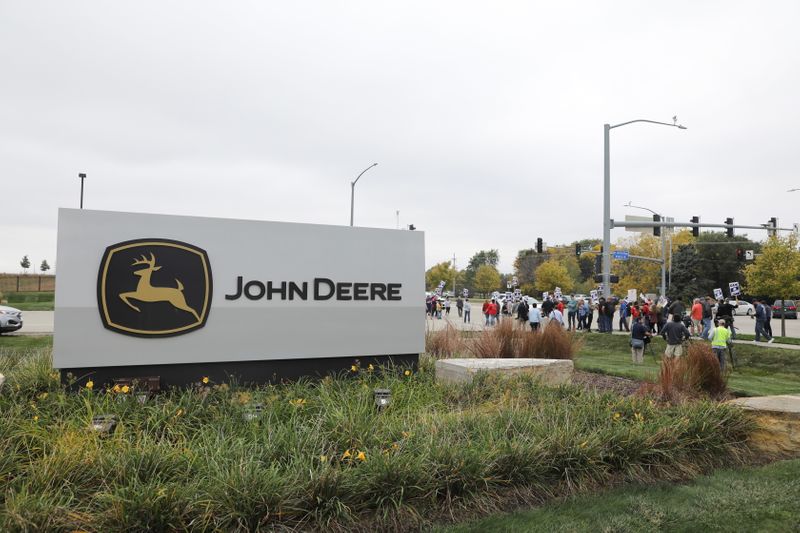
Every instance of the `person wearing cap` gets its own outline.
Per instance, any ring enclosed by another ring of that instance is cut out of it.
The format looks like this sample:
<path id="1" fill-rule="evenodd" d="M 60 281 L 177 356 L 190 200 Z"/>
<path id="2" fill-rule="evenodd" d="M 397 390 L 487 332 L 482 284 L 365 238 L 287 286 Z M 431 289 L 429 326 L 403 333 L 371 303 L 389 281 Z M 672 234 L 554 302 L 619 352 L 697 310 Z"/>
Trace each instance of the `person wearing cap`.
<path id="1" fill-rule="evenodd" d="M 726 368 L 726 354 L 730 340 L 731 333 L 726 326 L 726 322 L 723 318 L 718 321 L 718 326 L 712 330 L 712 342 L 711 346 L 714 354 L 717 357 L 721 371 L 724 372 Z"/>
<path id="2" fill-rule="evenodd" d="M 677 313 L 672 315 L 673 320 L 665 325 L 660 332 L 661 336 L 666 340 L 667 344 L 665 352 L 665 356 L 670 357 L 679 357 L 683 355 L 683 341 L 690 339 L 691 336 L 689 331 L 683 323 L 681 318 L 681 314 Z"/>

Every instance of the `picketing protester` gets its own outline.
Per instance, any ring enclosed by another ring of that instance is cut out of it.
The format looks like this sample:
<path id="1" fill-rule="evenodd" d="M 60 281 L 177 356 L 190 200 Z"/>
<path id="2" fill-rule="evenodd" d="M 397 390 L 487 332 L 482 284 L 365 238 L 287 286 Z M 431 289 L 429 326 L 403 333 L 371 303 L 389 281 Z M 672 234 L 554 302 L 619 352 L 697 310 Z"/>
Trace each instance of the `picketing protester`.
<path id="1" fill-rule="evenodd" d="M 487 298 L 487 300 L 485 300 L 482 306 L 482 311 L 484 315 L 485 319 L 485 324 L 483 325 L 490 325 L 489 320 L 489 308 L 490 302 Z"/>
<path id="2" fill-rule="evenodd" d="M 717 357 L 721 371 L 724 372 L 726 368 L 726 355 L 731 339 L 730 331 L 726 328 L 726 323 L 724 319 L 720 319 L 718 322 L 718 326 L 712 330 L 712 341 L 711 345 L 713 353 Z"/>
<path id="3" fill-rule="evenodd" d="M 586 303 L 587 311 L 585 329 L 587 332 L 591 332 L 591 327 L 597 306 L 596 302 L 592 301 Z"/>
<path id="4" fill-rule="evenodd" d="M 541 310 L 537 308 L 537 304 L 532 302 L 528 318 L 530 325 L 532 331 L 537 331 L 540 325 L 542 317 Z"/>
<path id="5" fill-rule="evenodd" d="M 445 310 L 445 314 L 448 315 L 450 314 L 451 304 L 449 297 L 445 299 L 444 306 Z"/>
<path id="6" fill-rule="evenodd" d="M 604 333 L 606 329 L 606 301 L 604 297 L 600 297 L 598 301 L 597 307 L 598 323 L 598 332 Z"/>
<path id="7" fill-rule="evenodd" d="M 620 303 L 619 312 L 619 331 L 623 331 L 623 327 L 626 332 L 630 331 L 628 323 L 628 318 L 630 315 L 630 305 L 626 299 L 622 299 Z"/>
<path id="8" fill-rule="evenodd" d="M 653 303 L 649 308 L 650 314 L 649 319 L 653 332 L 660 334 L 663 324 L 663 318 L 665 313 L 665 309 L 661 305 L 657 303 Z"/>
<path id="9" fill-rule="evenodd" d="M 700 336 L 701 328 L 702 326 L 703 308 L 699 298 L 694 298 L 693 303 L 690 314 L 692 323 L 690 330 L 692 336 Z"/>
<path id="10" fill-rule="evenodd" d="M 557 324 L 563 328 L 565 324 L 564 323 L 564 319 L 562 311 L 558 307 L 554 307 L 548 317 L 550 320 L 550 324 Z"/>
<path id="11" fill-rule="evenodd" d="M 702 319 L 703 329 L 700 336 L 705 339 L 709 339 L 711 330 L 713 325 L 712 323 L 713 313 L 713 301 L 710 297 L 706 297 L 702 303 L 703 313 Z"/>
<path id="12" fill-rule="evenodd" d="M 577 312 L 578 314 L 578 323 L 577 330 L 586 330 L 586 318 L 588 314 L 588 302 L 583 299 L 579 299 Z"/>
<path id="13" fill-rule="evenodd" d="M 461 297 L 460 296 L 457 298 L 456 305 L 459 317 L 462 317 L 463 307 L 464 307 L 464 303 Z"/>
<path id="14" fill-rule="evenodd" d="M 546 316 L 550 315 L 549 314 L 552 310 L 554 306 L 554 302 L 552 300 L 550 296 L 547 296 L 542 303 L 542 313 Z"/>
<path id="15" fill-rule="evenodd" d="M 616 302 L 614 298 L 612 298 L 606 301 L 606 328 L 605 333 L 612 334 L 613 332 L 613 319 L 616 309 Z"/>
<path id="16" fill-rule="evenodd" d="M 650 309 L 651 301 L 648 299 L 644 301 L 641 310 L 643 323 L 648 330 L 649 331 L 653 332 L 654 330 L 653 326 L 650 322 Z"/>
<path id="17" fill-rule="evenodd" d="M 470 323 L 471 305 L 468 298 L 466 298 L 463 303 L 463 315 L 464 323 Z"/>
<path id="18" fill-rule="evenodd" d="M 527 303 L 525 299 L 522 299 L 517 306 L 517 316 L 519 321 L 524 323 L 528 321 L 529 308 Z"/>
<path id="19" fill-rule="evenodd" d="M 500 309 L 498 302 L 493 298 L 488 307 L 489 319 L 489 325 L 494 325 L 499 322 Z"/>
<path id="20" fill-rule="evenodd" d="M 668 314 L 674 315 L 678 315 L 680 320 L 682 320 L 685 313 L 685 306 L 683 302 L 682 302 L 680 298 L 676 298 L 674 302 L 671 303 L 667 309 Z"/>
<path id="21" fill-rule="evenodd" d="M 735 310 L 738 306 L 738 300 L 735 305 L 729 301 L 725 301 L 720 299 L 718 303 L 717 312 L 717 319 L 724 319 L 726 324 L 730 330 L 732 339 L 736 339 L 736 329 L 734 326 L 734 320 Z"/>
<path id="22" fill-rule="evenodd" d="M 755 318 L 755 342 L 759 342 L 762 336 L 766 338 L 768 343 L 772 343 L 774 339 L 765 329 L 765 325 L 767 314 L 765 307 L 761 301 L 757 299 L 753 299 L 753 304 L 755 308 L 754 318 Z"/>
<path id="23" fill-rule="evenodd" d="M 669 357 L 679 357 L 683 355 L 683 341 L 691 338 L 690 332 L 682 322 L 680 314 L 673 314 L 673 320 L 666 324 L 660 333 L 667 343 L 665 355 Z"/>
<path id="24" fill-rule="evenodd" d="M 577 311 L 578 305 L 578 301 L 576 300 L 574 295 L 570 295 L 567 305 L 568 329 L 571 330 L 575 330 L 576 328 Z"/>
<path id="25" fill-rule="evenodd" d="M 642 323 L 641 317 L 635 317 L 631 327 L 631 341 L 630 339 L 632 358 L 632 362 L 636 364 L 643 364 L 643 354 L 646 344 L 649 342 L 652 335 Z"/>
<path id="26" fill-rule="evenodd" d="M 437 319 L 442 319 L 442 315 L 443 307 L 442 301 L 439 299 L 437 299 L 436 304 L 436 315 Z"/>
<path id="27" fill-rule="evenodd" d="M 771 326 L 771 320 L 773 313 L 772 306 L 767 302 L 762 302 L 765 311 L 766 319 L 764 325 L 764 330 L 768 333 L 770 337 L 774 337 L 773 332 Z"/>

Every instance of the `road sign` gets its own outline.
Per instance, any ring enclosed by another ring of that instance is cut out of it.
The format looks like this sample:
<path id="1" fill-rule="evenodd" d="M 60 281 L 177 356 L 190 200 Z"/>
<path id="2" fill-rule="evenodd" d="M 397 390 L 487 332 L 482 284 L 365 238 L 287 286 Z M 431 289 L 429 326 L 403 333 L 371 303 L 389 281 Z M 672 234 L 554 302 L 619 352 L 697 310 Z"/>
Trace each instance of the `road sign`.
<path id="1" fill-rule="evenodd" d="M 754 250 L 745 250 L 745 259 L 748 260 L 754 260 Z"/>
<path id="2" fill-rule="evenodd" d="M 612 252 L 612 256 L 614 259 L 621 260 L 628 260 L 629 258 L 629 252 L 624 250 L 618 250 Z"/>

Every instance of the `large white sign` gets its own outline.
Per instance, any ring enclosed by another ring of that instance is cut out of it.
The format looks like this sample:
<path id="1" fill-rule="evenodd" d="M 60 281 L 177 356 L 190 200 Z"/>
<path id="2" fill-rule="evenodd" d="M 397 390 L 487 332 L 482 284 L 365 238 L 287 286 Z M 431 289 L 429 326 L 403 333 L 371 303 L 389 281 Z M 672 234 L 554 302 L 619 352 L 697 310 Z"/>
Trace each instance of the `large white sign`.
<path id="1" fill-rule="evenodd" d="M 423 353 L 425 320 L 419 310 L 424 287 L 424 236 L 422 232 L 334 226 L 60 209 L 58 227 L 58 277 L 55 314 L 54 367 L 67 368 L 385 355 Z"/>

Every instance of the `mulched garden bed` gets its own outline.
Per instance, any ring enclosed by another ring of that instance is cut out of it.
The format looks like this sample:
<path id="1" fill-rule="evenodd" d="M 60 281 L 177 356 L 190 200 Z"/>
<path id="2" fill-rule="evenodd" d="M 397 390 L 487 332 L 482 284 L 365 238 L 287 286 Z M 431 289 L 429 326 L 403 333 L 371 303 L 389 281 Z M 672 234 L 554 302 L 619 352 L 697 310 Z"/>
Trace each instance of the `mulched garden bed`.
<path id="1" fill-rule="evenodd" d="M 631 396 L 637 392 L 644 382 L 627 378 L 576 370 L 573 375 L 573 384 L 581 386 L 588 389 L 593 389 L 601 392 L 610 391 L 625 396 Z"/>

